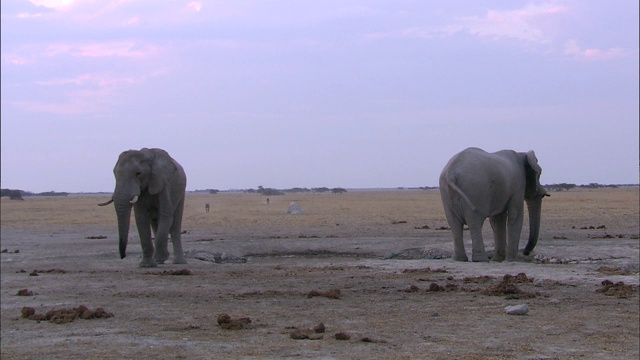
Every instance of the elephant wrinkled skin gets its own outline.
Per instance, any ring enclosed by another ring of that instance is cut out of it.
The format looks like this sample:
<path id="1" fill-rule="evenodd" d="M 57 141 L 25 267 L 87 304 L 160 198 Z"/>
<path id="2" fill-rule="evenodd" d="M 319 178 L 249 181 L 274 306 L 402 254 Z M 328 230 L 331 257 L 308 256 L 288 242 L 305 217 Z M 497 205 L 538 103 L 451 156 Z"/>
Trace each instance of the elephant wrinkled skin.
<path id="1" fill-rule="evenodd" d="M 143 258 L 140 267 L 154 267 L 168 259 L 168 237 L 170 233 L 173 246 L 173 263 L 180 264 L 186 263 L 181 243 L 181 229 L 186 187 L 186 175 L 181 165 L 176 161 L 164 150 L 144 148 L 140 150 L 130 150 L 122 152 L 113 170 L 116 181 L 115 189 L 111 200 L 98 205 L 105 206 L 113 201 L 118 221 L 119 235 L 119 247 L 121 259 L 126 256 L 131 209 L 133 207 L 143 254 Z M 151 229 L 155 237 L 155 248 L 152 242 Z"/>
<path id="2" fill-rule="evenodd" d="M 516 261 L 518 252 L 519 240 L 523 224 L 524 202 L 526 200 L 530 221 L 530 232 L 528 242 L 523 253 L 528 256 L 537 243 L 540 225 L 541 205 L 542 199 L 550 194 L 539 184 L 539 178 L 542 171 L 534 152 L 520 153 L 510 150 L 504 150 L 493 153 L 489 153 L 477 148 L 468 148 L 457 154 L 447 163 L 440 176 L 439 183 L 444 210 L 454 238 L 454 259 L 460 261 L 468 261 L 464 247 L 463 236 L 463 225 L 468 225 L 472 240 L 472 261 L 489 261 L 482 237 L 482 228 L 485 220 L 489 217 L 494 236 L 495 252 L 494 261 Z"/>

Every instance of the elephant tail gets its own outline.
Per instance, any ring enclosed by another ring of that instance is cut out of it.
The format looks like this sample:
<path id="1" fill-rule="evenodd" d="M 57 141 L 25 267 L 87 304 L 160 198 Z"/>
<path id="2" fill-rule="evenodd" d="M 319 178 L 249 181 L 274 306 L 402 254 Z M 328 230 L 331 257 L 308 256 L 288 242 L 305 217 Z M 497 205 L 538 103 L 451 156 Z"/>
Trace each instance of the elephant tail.
<path id="1" fill-rule="evenodd" d="M 476 207 L 464 192 L 457 185 L 455 176 L 448 176 L 444 178 L 445 183 L 448 187 L 448 188 L 452 190 L 459 195 L 470 208 L 472 211 L 477 212 L 478 210 Z"/>

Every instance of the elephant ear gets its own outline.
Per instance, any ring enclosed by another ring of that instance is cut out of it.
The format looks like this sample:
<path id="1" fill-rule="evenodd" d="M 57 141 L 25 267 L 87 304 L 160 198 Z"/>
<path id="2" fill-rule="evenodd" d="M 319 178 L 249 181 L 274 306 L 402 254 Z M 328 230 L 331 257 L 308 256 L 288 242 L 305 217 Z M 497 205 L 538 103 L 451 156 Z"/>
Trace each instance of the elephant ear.
<path id="1" fill-rule="evenodd" d="M 542 171 L 541 167 L 538 164 L 538 160 L 533 150 L 529 150 L 526 155 L 525 169 L 526 173 L 526 181 L 525 198 L 532 199 L 536 197 L 538 191 L 539 183 L 539 178 Z"/>
<path id="2" fill-rule="evenodd" d="M 161 192 L 169 184 L 169 177 L 175 170 L 175 166 L 171 158 L 166 151 L 159 149 L 152 149 L 148 150 L 152 153 L 151 166 L 151 177 L 149 183 L 149 192 L 151 195 L 155 195 Z"/>

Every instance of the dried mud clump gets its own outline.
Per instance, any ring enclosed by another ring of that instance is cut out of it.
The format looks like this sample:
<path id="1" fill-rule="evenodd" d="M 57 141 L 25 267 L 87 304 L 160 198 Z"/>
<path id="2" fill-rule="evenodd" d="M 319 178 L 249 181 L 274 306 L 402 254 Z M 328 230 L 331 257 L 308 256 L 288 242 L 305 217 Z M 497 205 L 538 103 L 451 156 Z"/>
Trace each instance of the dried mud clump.
<path id="1" fill-rule="evenodd" d="M 527 292 L 522 290 L 514 284 L 532 281 L 523 272 L 515 276 L 508 274 L 505 275 L 500 283 L 489 287 L 482 291 L 482 294 L 493 296 L 505 296 L 505 299 L 520 299 L 533 298 L 537 296 L 537 293 L 533 292 Z"/>
<path id="2" fill-rule="evenodd" d="M 336 340 L 349 340 L 351 336 L 349 334 L 342 332 L 338 332 L 340 333 L 336 333 L 334 336 Z"/>
<path id="3" fill-rule="evenodd" d="M 626 285 L 622 281 L 615 283 L 609 280 L 603 280 L 600 284 L 604 286 L 596 290 L 596 293 L 602 293 L 608 296 L 615 296 L 619 298 L 627 298 L 631 296 L 635 291 L 632 285 Z"/>
<path id="4" fill-rule="evenodd" d="M 293 329 L 290 333 L 290 338 L 297 340 L 306 340 L 304 339 L 313 340 L 318 340 L 323 339 L 323 334 L 326 330 L 325 324 L 321 322 L 312 329 L 300 329 L 296 327 L 290 327 Z"/>
<path id="5" fill-rule="evenodd" d="M 251 318 L 245 317 L 234 319 L 229 315 L 225 313 L 221 313 L 218 317 L 217 321 L 219 326 L 223 329 L 230 330 L 240 330 L 248 327 L 251 322 Z"/>
<path id="6" fill-rule="evenodd" d="M 401 290 L 401 291 L 410 293 L 417 292 L 420 290 L 418 286 L 414 285 L 409 286 L 411 287 Z"/>
<path id="7" fill-rule="evenodd" d="M 96 236 L 87 236 L 86 239 L 105 239 L 108 237 L 103 235 L 98 235 Z"/>
<path id="8" fill-rule="evenodd" d="M 33 291 L 26 289 L 22 289 L 18 291 L 16 295 L 19 296 L 32 296 L 34 295 Z"/>
<path id="9" fill-rule="evenodd" d="M 340 299 L 341 297 L 341 293 L 339 289 L 333 289 L 323 292 L 322 292 L 315 290 L 310 291 L 307 295 L 308 298 L 317 297 L 325 297 L 331 299 Z"/>
<path id="10" fill-rule="evenodd" d="M 31 307 L 23 307 L 21 310 L 22 317 L 24 318 L 28 318 L 36 313 L 35 309 Z"/>
<path id="11" fill-rule="evenodd" d="M 445 284 L 444 286 L 439 284 L 435 282 L 431 282 L 427 291 L 431 292 L 448 291 L 454 291 L 459 290 L 459 286 L 455 284 L 449 283 Z"/>
<path id="12" fill-rule="evenodd" d="M 147 272 L 144 274 L 151 275 L 164 275 L 162 276 L 171 275 L 193 275 L 192 271 L 188 269 L 182 269 L 178 270 L 167 270 L 160 272 Z"/>
<path id="13" fill-rule="evenodd" d="M 113 314 L 106 311 L 100 307 L 95 310 L 91 310 L 83 304 L 74 308 L 49 310 L 46 314 L 37 314 L 34 308 L 28 307 L 23 307 L 21 311 L 22 317 L 31 320 L 41 321 L 46 320 L 56 324 L 62 324 L 72 322 L 76 319 L 79 318 L 87 320 L 87 319 L 106 318 L 113 317 Z"/>

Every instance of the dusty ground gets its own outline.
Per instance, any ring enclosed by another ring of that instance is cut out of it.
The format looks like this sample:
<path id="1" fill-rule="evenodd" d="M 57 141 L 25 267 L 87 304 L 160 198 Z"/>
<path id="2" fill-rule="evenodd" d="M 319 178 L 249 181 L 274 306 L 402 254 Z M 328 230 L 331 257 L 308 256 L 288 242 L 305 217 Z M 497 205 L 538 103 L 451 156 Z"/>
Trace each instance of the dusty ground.
<path id="1" fill-rule="evenodd" d="M 183 359 L 241 358 L 430 359 L 637 359 L 639 355 L 639 196 L 638 188 L 579 190 L 554 194 L 543 203 L 543 229 L 533 258 L 514 263 L 459 263 L 447 258 L 452 249 L 451 233 L 437 228 L 446 225 L 437 191 L 350 192 L 342 195 L 322 194 L 297 194 L 267 198 L 248 194 L 188 195 L 184 224 L 183 244 L 188 256 L 188 265 L 165 264 L 153 269 L 137 268 L 141 252 L 136 230 L 132 224 L 128 257 L 121 261 L 117 254 L 117 233 L 114 209 L 95 206 L 107 196 L 71 196 L 64 198 L 28 198 L 23 202 L 1 199 L 1 359 L 86 359 L 90 358 Z M 43 318 L 48 311 L 77 308 L 82 304 L 90 310 L 101 308 L 114 317 L 84 319 L 58 316 L 53 321 L 22 318 L 22 307 L 30 307 Z M 507 315 L 505 306 L 528 304 L 528 315 Z M 306 214 L 289 216 L 284 210 L 296 199 Z M 492 249 L 490 226 L 485 225 L 485 244 Z M 504 283 L 504 276 L 525 273 Z M 325 333 L 312 331 L 323 322 Z M 217 319 L 225 312 L 233 322 Z M 211 212 L 204 212 L 204 203 L 211 203 Z"/>

